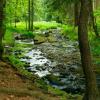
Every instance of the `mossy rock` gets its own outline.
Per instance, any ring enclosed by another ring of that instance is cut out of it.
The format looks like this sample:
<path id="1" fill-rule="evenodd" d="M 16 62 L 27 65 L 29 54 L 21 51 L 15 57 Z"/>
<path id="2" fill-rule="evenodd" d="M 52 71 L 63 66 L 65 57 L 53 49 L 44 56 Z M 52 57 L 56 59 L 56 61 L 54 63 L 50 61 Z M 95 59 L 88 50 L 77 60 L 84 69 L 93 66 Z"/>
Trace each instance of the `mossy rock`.
<path id="1" fill-rule="evenodd" d="M 57 42 L 57 40 L 53 35 L 49 35 L 51 36 L 47 37 L 49 43 L 50 42 Z"/>
<path id="2" fill-rule="evenodd" d="M 46 42 L 47 38 L 45 36 L 41 35 L 36 35 L 34 39 L 34 43 L 37 44 L 43 43 Z"/>
<path id="3" fill-rule="evenodd" d="M 34 39 L 35 44 L 38 44 L 43 43 L 47 41 L 51 43 L 53 42 L 57 42 L 56 38 L 52 35 L 51 35 L 47 37 L 44 36 L 46 35 L 38 34 L 40 35 L 36 35 Z"/>

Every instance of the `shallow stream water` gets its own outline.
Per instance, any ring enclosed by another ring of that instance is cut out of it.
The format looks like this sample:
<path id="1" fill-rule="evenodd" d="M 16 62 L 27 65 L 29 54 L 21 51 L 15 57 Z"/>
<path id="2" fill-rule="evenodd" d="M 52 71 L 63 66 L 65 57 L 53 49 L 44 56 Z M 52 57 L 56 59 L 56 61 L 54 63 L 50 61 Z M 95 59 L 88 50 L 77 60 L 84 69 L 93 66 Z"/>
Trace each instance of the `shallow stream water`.
<path id="1" fill-rule="evenodd" d="M 46 83 L 51 85 L 56 88 L 58 88 L 70 93 L 83 93 L 85 88 L 85 82 L 84 77 L 81 66 L 80 59 L 80 54 L 78 48 L 78 42 L 73 42 L 69 40 L 71 39 L 66 39 L 56 32 L 59 32 L 57 31 L 55 29 L 53 34 L 57 41 L 56 42 L 52 42 L 46 41 L 37 45 L 33 43 L 35 42 L 31 39 L 19 40 L 14 41 L 18 44 L 27 44 L 27 48 L 26 46 L 25 49 L 24 47 L 22 52 L 25 51 L 24 55 L 20 59 L 20 61 L 25 62 L 27 67 L 25 67 L 26 69 L 27 70 L 34 73 L 34 74 L 43 79 Z M 28 45 L 32 45 L 30 46 L 29 47 Z"/>

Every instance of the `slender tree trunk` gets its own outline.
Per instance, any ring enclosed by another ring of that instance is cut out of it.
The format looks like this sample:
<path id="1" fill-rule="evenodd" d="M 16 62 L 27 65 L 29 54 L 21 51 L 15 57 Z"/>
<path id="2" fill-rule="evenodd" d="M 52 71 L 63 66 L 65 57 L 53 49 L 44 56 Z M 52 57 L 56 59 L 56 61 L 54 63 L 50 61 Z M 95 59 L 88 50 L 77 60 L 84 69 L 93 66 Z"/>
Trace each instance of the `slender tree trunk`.
<path id="1" fill-rule="evenodd" d="M 34 9 L 33 5 L 34 1 L 32 0 L 31 1 L 31 31 L 33 31 L 33 25 L 34 13 Z"/>
<path id="2" fill-rule="evenodd" d="M 74 6 L 74 10 L 75 22 L 75 26 L 78 26 L 79 18 L 80 5 L 80 3 L 76 1 L 75 0 Z"/>
<path id="3" fill-rule="evenodd" d="M 27 31 L 28 29 L 28 23 L 27 18 L 25 18 L 26 28 Z"/>
<path id="4" fill-rule="evenodd" d="M 31 2 L 32 1 L 28 0 L 28 28 L 29 32 L 31 28 L 30 21 L 31 23 L 31 9 L 30 8 Z"/>
<path id="5" fill-rule="evenodd" d="M 91 56 L 89 44 L 88 39 L 88 24 L 89 12 L 88 3 L 89 5 L 89 0 L 81 0 L 81 10 L 79 20 L 78 34 L 79 44 L 81 56 L 81 60 L 84 73 L 86 80 L 86 92 L 84 97 L 83 100 L 97 100 L 97 96 L 98 90 L 97 92 L 96 78 L 95 73 L 94 73 L 92 64 L 91 60 Z"/>
<path id="6" fill-rule="evenodd" d="M 89 4 L 88 5 L 90 12 L 89 11 L 91 19 L 94 31 L 96 36 L 99 37 L 99 35 L 97 27 L 96 18 L 94 16 L 93 9 L 93 5 L 92 0 L 89 0 Z"/>
<path id="7" fill-rule="evenodd" d="M 14 22 L 15 20 L 15 29 L 16 27 L 16 22 L 17 16 L 17 12 L 18 0 L 16 0 L 15 9 L 15 17 Z"/>
<path id="8" fill-rule="evenodd" d="M 13 26 L 12 23 L 12 16 L 10 16 L 9 20 L 10 18 L 9 22 L 9 26 L 12 27 Z M 8 7 L 10 8 L 9 9 L 10 15 L 12 15 L 11 9 L 13 5 L 12 5 Z M 12 0 L 11 0 L 8 2 L 12 4 Z M 6 8 L 8 6 L 6 3 Z"/>
<path id="9" fill-rule="evenodd" d="M 3 50 L 2 39 L 4 36 L 5 31 L 4 28 L 4 21 L 3 23 L 4 19 L 4 13 L 5 1 L 4 0 L 0 0 L 0 61 L 2 58 Z"/>

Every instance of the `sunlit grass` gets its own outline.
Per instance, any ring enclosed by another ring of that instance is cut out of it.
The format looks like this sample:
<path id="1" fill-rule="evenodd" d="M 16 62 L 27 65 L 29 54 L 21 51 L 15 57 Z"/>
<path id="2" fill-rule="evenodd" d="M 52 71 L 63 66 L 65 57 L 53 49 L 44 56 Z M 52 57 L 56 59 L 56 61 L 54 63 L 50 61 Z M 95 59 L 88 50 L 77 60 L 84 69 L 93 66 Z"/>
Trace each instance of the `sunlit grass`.
<path id="1" fill-rule="evenodd" d="M 50 22 L 42 21 L 38 22 L 33 22 L 33 29 L 38 29 L 43 30 L 48 29 L 57 28 L 59 24 L 54 21 Z M 16 25 L 16 29 L 19 30 L 26 30 L 26 23 L 24 22 L 18 22 Z M 13 26 L 14 28 L 14 24 L 13 22 Z"/>
<path id="2" fill-rule="evenodd" d="M 12 24 L 13 26 L 12 27 L 17 30 L 26 30 L 26 23 L 24 22 L 17 22 L 16 25 L 16 27 L 14 27 L 14 23 Z"/>
<path id="3" fill-rule="evenodd" d="M 34 28 L 37 29 L 45 30 L 46 29 L 50 29 L 57 28 L 59 24 L 53 21 L 51 22 L 42 21 L 40 22 L 34 22 Z"/>

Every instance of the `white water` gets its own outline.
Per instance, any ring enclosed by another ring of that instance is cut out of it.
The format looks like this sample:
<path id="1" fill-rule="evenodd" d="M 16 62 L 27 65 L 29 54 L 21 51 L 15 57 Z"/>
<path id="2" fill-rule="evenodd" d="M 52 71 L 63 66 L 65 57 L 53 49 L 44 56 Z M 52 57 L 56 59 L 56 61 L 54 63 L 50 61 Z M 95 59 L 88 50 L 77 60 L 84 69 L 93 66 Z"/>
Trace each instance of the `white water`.
<path id="1" fill-rule="evenodd" d="M 51 73 L 48 71 L 48 67 L 50 67 L 51 64 L 51 61 L 49 60 L 46 57 L 43 56 L 43 53 L 39 49 L 34 49 L 28 52 L 25 56 L 29 57 L 30 59 L 23 59 L 21 58 L 21 61 L 24 61 L 30 63 L 30 65 L 31 67 L 27 68 L 30 69 L 31 71 L 35 71 L 35 74 L 38 75 L 39 77 L 42 77 L 45 76 Z M 41 67 L 45 67 L 45 69 L 43 70 L 40 69 L 40 70 L 37 70 L 37 67 L 39 67 L 40 68 L 40 65 Z M 44 65 L 47 64 L 48 66 Z M 46 66 L 46 67 L 45 66 Z M 47 68 L 46 68 L 47 67 Z"/>

